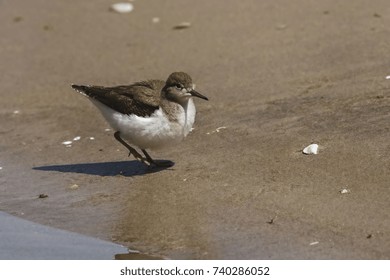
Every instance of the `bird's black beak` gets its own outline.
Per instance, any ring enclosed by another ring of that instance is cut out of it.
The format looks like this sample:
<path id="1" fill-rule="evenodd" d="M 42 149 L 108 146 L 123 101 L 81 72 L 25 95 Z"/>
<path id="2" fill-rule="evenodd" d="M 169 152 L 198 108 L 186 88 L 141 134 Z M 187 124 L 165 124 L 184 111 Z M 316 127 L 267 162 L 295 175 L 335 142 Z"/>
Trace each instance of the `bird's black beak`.
<path id="1" fill-rule="evenodd" d="M 205 100 L 207 100 L 209 99 L 205 96 L 194 90 L 191 90 L 190 93 L 191 95 Z"/>

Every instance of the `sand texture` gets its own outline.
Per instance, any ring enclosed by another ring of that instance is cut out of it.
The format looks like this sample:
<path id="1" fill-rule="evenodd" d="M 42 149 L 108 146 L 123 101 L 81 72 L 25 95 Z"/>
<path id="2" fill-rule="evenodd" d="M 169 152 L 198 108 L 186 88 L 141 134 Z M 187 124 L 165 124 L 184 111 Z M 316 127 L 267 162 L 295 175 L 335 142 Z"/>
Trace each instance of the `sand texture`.
<path id="1" fill-rule="evenodd" d="M 390 78 L 390 9 L 389 0 L 362 1 L 312 0 L 239 1 L 134 0 L 134 10 L 126 15 L 108 10 L 113 1 L 37 0 L 33 1 L 3 0 L 0 4 L 0 152 L 0 210 L 43 224 L 117 242 L 150 255 L 176 259 L 390 259 Z M 155 158 L 175 161 L 175 165 L 169 169 L 149 170 L 127 155 L 125 148 L 114 139 L 113 132 L 93 104 L 70 88 L 71 84 L 119 85 L 152 78 L 165 79 L 173 71 L 186 71 L 192 76 L 199 92 L 209 97 L 209 101 L 196 99 L 197 117 L 194 130 L 180 145 L 151 153 Z M 304 155 L 301 150 L 312 142 L 319 145 L 318 155 Z M 68 147 L 60 143 L 81 136 Z"/>

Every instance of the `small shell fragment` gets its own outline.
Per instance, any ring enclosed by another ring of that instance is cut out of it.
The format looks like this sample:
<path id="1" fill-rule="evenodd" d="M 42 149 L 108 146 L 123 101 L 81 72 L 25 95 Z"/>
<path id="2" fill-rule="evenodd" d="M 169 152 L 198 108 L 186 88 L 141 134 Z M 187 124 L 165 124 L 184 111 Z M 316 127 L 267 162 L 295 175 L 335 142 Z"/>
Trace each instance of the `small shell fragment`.
<path id="1" fill-rule="evenodd" d="M 66 141 L 62 142 L 62 144 L 67 146 L 72 144 L 72 141 Z"/>
<path id="2" fill-rule="evenodd" d="M 282 30 L 287 28 L 287 25 L 285 24 L 281 24 L 283 23 L 276 25 L 276 29 L 278 30 Z"/>
<path id="3" fill-rule="evenodd" d="M 191 23 L 189 22 L 181 22 L 181 23 L 173 27 L 173 29 L 179 30 L 184 29 L 191 27 Z"/>
<path id="4" fill-rule="evenodd" d="M 305 154 L 309 155 L 312 154 L 318 154 L 318 146 L 319 148 L 318 144 L 312 144 L 304 148 L 302 152 Z"/>
<path id="5" fill-rule="evenodd" d="M 219 133 L 221 131 L 219 130 L 226 129 L 228 128 L 224 126 L 222 126 L 217 128 L 213 131 L 205 133 L 208 135 L 215 133 Z"/>
<path id="6" fill-rule="evenodd" d="M 389 80 L 390 80 L 390 75 L 386 76 L 386 79 Z"/>
<path id="7" fill-rule="evenodd" d="M 158 17 L 153 17 L 152 20 L 153 23 L 159 23 L 160 22 L 160 18 Z"/>
<path id="8" fill-rule="evenodd" d="M 219 133 L 220 130 L 225 129 L 228 127 L 222 126 L 220 127 L 219 127 L 214 131 L 218 133 Z"/>
<path id="9" fill-rule="evenodd" d="M 76 136 L 73 140 L 73 141 L 77 141 L 81 139 L 81 137 L 80 136 Z"/>
<path id="10" fill-rule="evenodd" d="M 71 185 L 67 188 L 74 190 L 79 188 L 79 185 L 75 184 Z"/>
<path id="11" fill-rule="evenodd" d="M 90 140 L 95 140 L 95 138 L 93 137 L 89 137 Z"/>
<path id="12" fill-rule="evenodd" d="M 13 114 L 19 114 L 21 112 L 19 110 L 15 110 L 14 112 L 13 110 Z"/>
<path id="13" fill-rule="evenodd" d="M 121 3 L 116 3 L 111 5 L 110 9 L 118 13 L 128 13 L 134 10 L 134 5 L 130 3 L 124 2 L 119 2 Z"/>
<path id="14" fill-rule="evenodd" d="M 315 242 L 311 242 L 309 245 L 311 246 L 319 244 L 319 242 L 317 241 L 313 241 Z"/>
<path id="15" fill-rule="evenodd" d="M 350 193 L 350 190 L 345 188 L 339 191 L 341 194 L 346 194 Z"/>

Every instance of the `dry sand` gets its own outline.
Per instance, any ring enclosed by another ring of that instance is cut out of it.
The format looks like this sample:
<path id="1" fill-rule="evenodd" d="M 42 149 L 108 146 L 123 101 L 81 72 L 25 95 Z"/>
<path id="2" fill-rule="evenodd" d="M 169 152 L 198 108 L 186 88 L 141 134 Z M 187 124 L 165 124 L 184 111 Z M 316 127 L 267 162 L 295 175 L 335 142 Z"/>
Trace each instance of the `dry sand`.
<path id="1" fill-rule="evenodd" d="M 0 5 L 0 87 L 1 91 L 0 126 L 0 210 L 40 223 L 117 242 L 149 254 L 178 259 L 390 259 L 390 130 L 390 81 L 384 78 L 389 75 L 390 25 L 390 7 L 388 0 L 356 1 L 323 0 L 229 1 L 152 0 L 134 1 L 135 10 L 128 14 L 109 12 L 109 5 L 115 1 L 44 1 L 3 0 Z M 70 83 L 107 85 L 124 84 L 148 78 L 165 79 L 173 70 L 191 73 L 199 91 L 209 97 L 211 101 L 196 100 L 198 112 L 195 129 L 184 142 L 175 147 L 150 153 L 155 157 L 175 161 L 173 168 L 151 172 L 127 156 L 126 150 L 112 137 L 113 131 L 105 131 L 108 126 L 90 102 L 70 89 Z M 305 156 L 299 151 L 312 142 L 320 144 L 319 155 Z M 190 28 L 177 30 L 172 28 L 182 22 L 191 22 Z M 60 143 L 81 136 L 69 149 Z M 338 192 L 345 188 L 351 191 L 345 195 Z M 153 23 L 153 17 L 161 18 L 158 23 Z M 38 194 L 48 194 L 46 198 L 38 198 Z M 211 133 L 222 126 L 227 128 Z"/>

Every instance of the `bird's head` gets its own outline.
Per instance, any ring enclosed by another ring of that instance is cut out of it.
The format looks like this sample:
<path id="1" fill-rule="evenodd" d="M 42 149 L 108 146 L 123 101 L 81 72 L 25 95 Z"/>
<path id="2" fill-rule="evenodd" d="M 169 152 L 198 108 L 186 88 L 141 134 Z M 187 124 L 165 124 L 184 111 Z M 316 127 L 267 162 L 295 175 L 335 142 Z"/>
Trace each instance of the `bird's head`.
<path id="1" fill-rule="evenodd" d="M 189 98 L 194 97 L 198 97 L 207 100 L 209 99 L 195 90 L 195 84 L 193 84 L 192 79 L 189 75 L 183 72 L 174 72 L 169 76 L 167 80 L 164 88 L 167 98 L 173 101 L 180 103 L 185 103 Z"/>

